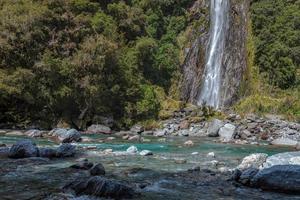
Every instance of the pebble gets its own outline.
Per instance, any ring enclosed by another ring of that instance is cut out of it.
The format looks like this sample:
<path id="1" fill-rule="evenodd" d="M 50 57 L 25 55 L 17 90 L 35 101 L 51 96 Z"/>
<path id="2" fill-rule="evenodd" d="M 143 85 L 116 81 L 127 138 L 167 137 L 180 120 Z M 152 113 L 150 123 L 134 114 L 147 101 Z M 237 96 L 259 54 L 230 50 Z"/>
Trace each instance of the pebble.
<path id="1" fill-rule="evenodd" d="M 207 157 L 211 158 L 215 158 L 215 153 L 213 152 L 209 152 L 207 155 Z"/>

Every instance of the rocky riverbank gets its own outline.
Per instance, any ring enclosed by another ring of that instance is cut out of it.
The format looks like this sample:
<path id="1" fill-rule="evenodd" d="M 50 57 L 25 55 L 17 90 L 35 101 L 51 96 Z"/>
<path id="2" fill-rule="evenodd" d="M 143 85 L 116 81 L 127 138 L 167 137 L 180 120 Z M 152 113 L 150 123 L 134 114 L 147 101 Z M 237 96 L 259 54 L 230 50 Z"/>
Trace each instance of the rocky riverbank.
<path id="1" fill-rule="evenodd" d="M 21 130 L 1 130 L 0 135 L 12 135 L 34 137 L 34 138 L 39 137 L 49 138 L 59 143 L 65 143 L 76 142 L 87 139 L 83 135 L 92 134 L 96 134 L 111 135 L 107 140 L 112 140 L 116 137 L 120 137 L 125 140 L 132 141 L 144 141 L 146 136 L 165 137 L 173 136 L 186 137 L 214 137 L 217 142 L 243 144 L 265 144 L 290 146 L 300 150 L 300 123 L 286 121 L 281 119 L 277 116 L 270 115 L 264 118 L 253 115 L 249 115 L 242 117 L 236 114 L 227 114 L 217 118 L 211 118 L 207 120 L 202 117 L 203 113 L 197 109 L 182 109 L 184 110 L 173 112 L 173 118 L 159 122 L 160 127 L 150 129 L 139 124 L 135 125 L 128 130 L 122 131 L 113 130 L 109 127 L 101 124 L 96 124 L 92 125 L 83 131 L 79 131 L 72 129 L 56 128 L 50 131 L 43 131 L 35 129 L 25 131 Z"/>
<path id="2" fill-rule="evenodd" d="M 55 200 L 66 199 L 128 198 L 139 199 L 177 199 L 178 195 L 185 199 L 196 199 L 200 196 L 206 199 L 298 199 L 299 184 L 297 181 L 299 176 L 300 156 L 298 151 L 293 152 L 279 153 L 297 149 L 300 136 L 298 123 L 289 122 L 276 118 L 261 118 L 254 115 L 242 117 L 235 114 L 229 114 L 222 117 L 205 120 L 198 118 L 199 114 L 197 110 L 182 110 L 174 113 L 174 117 L 160 122 L 162 127 L 150 130 L 140 125 L 133 126 L 130 130 L 122 131 L 116 131 L 106 126 L 99 124 L 92 125 L 86 131 L 79 131 L 74 129 L 56 128 L 50 131 L 35 130 L 0 130 L 0 137 L 2 143 L 0 149 L 0 162 L 3 163 L 0 168 L 0 195 L 8 199 L 51 199 Z M 274 190 L 294 195 L 274 193 Z M 17 180 L 13 187 L 10 182 Z"/>

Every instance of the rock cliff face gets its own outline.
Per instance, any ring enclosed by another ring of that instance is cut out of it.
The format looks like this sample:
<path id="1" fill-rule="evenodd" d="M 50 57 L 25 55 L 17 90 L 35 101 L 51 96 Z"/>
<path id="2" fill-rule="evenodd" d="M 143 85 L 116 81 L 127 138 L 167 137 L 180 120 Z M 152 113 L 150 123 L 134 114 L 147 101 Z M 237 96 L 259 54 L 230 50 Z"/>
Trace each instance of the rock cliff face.
<path id="1" fill-rule="evenodd" d="M 225 38 L 225 48 L 222 60 L 220 94 L 220 107 L 224 107 L 230 105 L 238 99 L 238 94 L 243 75 L 247 67 L 247 50 L 246 46 L 247 42 L 247 30 L 249 17 L 248 14 L 250 3 L 248 0 L 229 0 L 229 28 Z M 209 14 L 210 0 L 197 0 L 190 11 L 192 16 L 195 16 L 196 20 L 202 19 L 203 22 L 192 34 L 194 39 L 186 50 L 185 60 L 182 67 L 183 75 L 181 89 L 181 96 L 182 100 L 195 104 L 197 103 L 205 76 L 204 75 L 205 66 L 209 45 L 210 30 L 209 23 L 205 23 L 204 21 L 209 22 Z"/>

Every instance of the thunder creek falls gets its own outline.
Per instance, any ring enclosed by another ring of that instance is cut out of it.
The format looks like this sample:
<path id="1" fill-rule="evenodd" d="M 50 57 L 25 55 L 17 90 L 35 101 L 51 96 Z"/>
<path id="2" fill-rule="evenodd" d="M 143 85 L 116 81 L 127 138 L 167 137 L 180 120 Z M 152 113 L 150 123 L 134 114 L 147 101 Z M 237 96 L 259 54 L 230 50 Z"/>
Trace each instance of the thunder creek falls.
<path id="1" fill-rule="evenodd" d="M 300 5 L 299 0 L 129 0 L 100 1 L 92 0 L 0 0 L 0 200 L 103 200 L 108 199 L 159 200 L 283 200 L 300 199 L 300 27 Z"/>

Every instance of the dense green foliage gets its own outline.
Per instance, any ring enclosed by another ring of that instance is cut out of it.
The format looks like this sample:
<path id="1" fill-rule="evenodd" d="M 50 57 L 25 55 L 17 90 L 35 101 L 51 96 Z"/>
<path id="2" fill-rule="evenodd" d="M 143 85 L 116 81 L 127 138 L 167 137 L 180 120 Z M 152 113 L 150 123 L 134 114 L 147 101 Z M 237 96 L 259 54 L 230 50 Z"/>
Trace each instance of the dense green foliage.
<path id="1" fill-rule="evenodd" d="M 300 73 L 300 56 L 300 0 L 256 0 L 252 2 L 251 11 L 253 30 L 255 37 L 256 50 L 255 61 L 264 77 L 265 77 L 269 84 L 277 86 L 283 89 L 294 87 L 299 87 Z"/>
<path id="2" fill-rule="evenodd" d="M 0 5 L 0 122 L 26 125 L 34 122 L 45 127 L 53 125 L 62 120 L 80 128 L 96 121 L 94 116 L 111 116 L 119 122 L 119 126 L 125 126 L 132 123 L 136 120 L 155 118 L 160 108 L 159 97 L 169 90 L 172 74 L 179 69 L 179 49 L 176 38 L 179 33 L 184 30 L 187 24 L 186 15 L 186 9 L 190 6 L 191 0 L 116 0 L 110 1 L 100 0 L 1 0 Z"/>
<path id="3" fill-rule="evenodd" d="M 187 32 L 200 26 L 209 26 L 204 15 L 194 22 L 188 11 L 195 0 L 33 0 L 0 0 L 0 127 L 13 125 L 26 126 L 36 124 L 48 129 L 59 122 L 66 122 L 75 127 L 80 128 L 99 121 L 102 116 L 114 118 L 118 127 L 127 126 L 141 120 L 150 127 L 157 125 L 152 119 L 171 117 L 173 109 L 180 107 L 179 102 L 164 97 L 171 91 L 175 95 L 177 87 L 176 82 L 180 75 L 179 67 L 184 57 L 183 51 L 186 41 L 193 40 Z M 247 72 L 247 77 L 253 77 L 247 85 L 252 85 L 251 91 L 242 93 L 252 96 L 237 105 L 240 110 L 259 112 L 263 111 L 285 113 L 299 117 L 299 92 L 294 92 L 300 88 L 300 45 L 300 0 L 253 0 L 251 8 L 252 33 L 248 40 L 248 65 L 252 65 Z M 290 98 L 272 97 L 260 97 L 255 94 L 260 77 L 269 85 L 289 90 L 285 92 L 278 92 L 286 95 L 296 94 Z M 276 107 L 272 108 L 276 101 Z"/>

